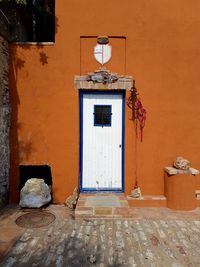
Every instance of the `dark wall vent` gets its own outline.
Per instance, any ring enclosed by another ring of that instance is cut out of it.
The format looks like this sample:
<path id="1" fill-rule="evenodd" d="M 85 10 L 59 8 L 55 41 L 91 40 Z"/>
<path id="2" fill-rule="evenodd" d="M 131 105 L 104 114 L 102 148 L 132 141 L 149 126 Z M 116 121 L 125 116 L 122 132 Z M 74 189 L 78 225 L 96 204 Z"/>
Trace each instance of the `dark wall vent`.
<path id="1" fill-rule="evenodd" d="M 50 166 L 46 165 L 20 165 L 19 167 L 20 185 L 20 191 L 25 184 L 28 179 L 33 178 L 37 178 L 44 179 L 45 183 L 50 186 L 52 185 L 52 179 L 51 170 Z"/>

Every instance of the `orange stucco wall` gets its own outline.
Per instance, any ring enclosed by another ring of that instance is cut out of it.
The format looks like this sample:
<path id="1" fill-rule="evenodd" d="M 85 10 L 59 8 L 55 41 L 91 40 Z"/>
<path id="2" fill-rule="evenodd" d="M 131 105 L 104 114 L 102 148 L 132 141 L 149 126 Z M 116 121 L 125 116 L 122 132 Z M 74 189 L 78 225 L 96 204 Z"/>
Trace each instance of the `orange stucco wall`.
<path id="1" fill-rule="evenodd" d="M 200 0 L 180 0 L 172 1 L 146 0 L 126 1 L 114 0 L 97 2 L 92 0 L 77 0 L 73 1 L 59 0 L 56 3 L 56 41 L 54 45 L 39 46 L 31 45 L 11 45 L 10 89 L 12 109 L 11 140 L 10 202 L 14 202 L 19 200 L 19 185 L 18 168 L 19 164 L 50 164 L 53 177 L 53 190 L 54 202 L 62 203 L 78 183 L 79 171 L 79 103 L 78 92 L 74 85 L 74 76 L 90 71 L 94 71 L 99 66 L 92 57 L 94 39 L 81 39 L 80 36 L 96 36 L 100 35 L 123 36 L 127 39 L 110 39 L 113 46 L 113 58 L 106 67 L 113 72 L 132 75 L 136 81 L 136 85 L 148 114 L 143 143 L 138 143 L 138 172 L 139 184 L 143 194 L 163 194 L 164 186 L 163 167 L 171 164 L 173 159 L 179 155 L 190 159 L 194 167 L 200 168 L 200 135 L 200 77 L 199 73 L 200 65 L 200 22 L 199 18 Z M 135 169 L 135 142 L 134 127 L 130 119 L 132 114 L 126 106 L 125 145 L 125 192 L 129 193 L 133 186 Z M 196 184 L 200 188 L 200 182 L 197 177 Z"/>

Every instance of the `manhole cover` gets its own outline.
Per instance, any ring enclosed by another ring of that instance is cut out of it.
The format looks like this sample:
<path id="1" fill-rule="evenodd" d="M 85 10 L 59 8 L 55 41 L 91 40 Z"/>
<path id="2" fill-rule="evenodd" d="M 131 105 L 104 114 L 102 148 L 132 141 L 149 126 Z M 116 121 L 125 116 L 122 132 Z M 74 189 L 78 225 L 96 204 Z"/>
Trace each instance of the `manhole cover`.
<path id="1" fill-rule="evenodd" d="M 26 214 L 22 215 L 15 220 L 17 221 L 15 221 L 18 226 L 26 228 L 37 228 L 49 225 L 51 223 L 55 220 L 55 216 L 51 213 L 49 212 L 40 211 L 36 212 L 30 212 Z"/>

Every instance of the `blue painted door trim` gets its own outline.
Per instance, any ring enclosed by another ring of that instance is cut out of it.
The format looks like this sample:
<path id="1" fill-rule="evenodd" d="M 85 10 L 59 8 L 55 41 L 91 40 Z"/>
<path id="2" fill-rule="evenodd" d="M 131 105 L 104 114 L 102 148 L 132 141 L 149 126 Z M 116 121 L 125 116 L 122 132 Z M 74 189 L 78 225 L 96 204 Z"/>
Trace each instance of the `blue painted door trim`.
<path id="1" fill-rule="evenodd" d="M 80 110 L 79 108 L 80 116 L 80 157 L 79 161 L 80 169 L 80 192 L 97 192 L 101 191 L 110 192 L 124 192 L 124 147 L 125 127 L 125 91 L 120 92 L 118 91 L 94 91 L 90 90 L 90 91 L 81 90 L 79 91 L 80 103 Z M 99 95 L 106 94 L 111 95 L 109 94 L 118 95 L 122 95 L 122 150 L 121 148 L 122 154 L 122 171 L 121 175 L 122 183 L 122 188 L 103 189 L 99 188 L 97 191 L 96 188 L 83 188 L 82 185 L 82 180 L 83 160 L 83 112 L 83 95 L 85 95 L 86 94 L 95 94 Z"/>

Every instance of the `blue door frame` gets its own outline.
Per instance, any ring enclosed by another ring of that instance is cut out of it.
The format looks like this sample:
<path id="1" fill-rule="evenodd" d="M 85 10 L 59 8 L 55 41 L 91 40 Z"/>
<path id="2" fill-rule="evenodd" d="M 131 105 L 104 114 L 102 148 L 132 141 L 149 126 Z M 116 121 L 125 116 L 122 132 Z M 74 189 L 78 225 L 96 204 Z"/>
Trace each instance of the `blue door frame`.
<path id="1" fill-rule="evenodd" d="M 125 126 L 125 91 L 120 92 L 118 91 L 91 91 L 93 90 L 88 91 L 80 90 L 79 94 L 80 98 L 80 157 L 79 161 L 80 175 L 80 192 L 91 192 L 89 193 L 102 191 L 107 192 L 124 192 L 124 146 Z M 95 94 L 100 95 L 104 94 L 111 95 L 109 94 L 118 95 L 122 95 L 122 150 L 121 148 L 122 154 L 122 158 L 121 156 L 122 162 L 122 171 L 121 175 L 122 183 L 122 188 L 120 189 L 102 189 L 84 188 L 82 186 L 82 180 L 83 160 L 83 95 L 87 95 L 85 94 Z"/>

